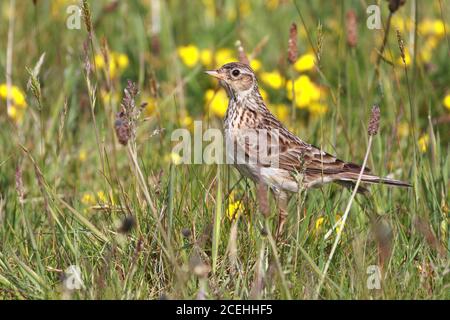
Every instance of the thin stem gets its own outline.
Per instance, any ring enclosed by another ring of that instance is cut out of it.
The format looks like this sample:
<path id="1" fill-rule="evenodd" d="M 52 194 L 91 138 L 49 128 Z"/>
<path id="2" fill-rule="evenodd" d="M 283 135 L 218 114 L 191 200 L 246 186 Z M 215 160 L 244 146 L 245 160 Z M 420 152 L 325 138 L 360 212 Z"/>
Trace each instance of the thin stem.
<path id="1" fill-rule="evenodd" d="M 326 263 L 320 279 L 319 285 L 317 287 L 315 295 L 316 300 L 320 294 L 323 283 L 328 271 L 331 262 L 344 229 L 344 228 L 348 215 L 357 192 L 367 163 L 370 152 L 371 147 L 373 138 L 373 136 L 369 136 L 369 140 L 368 145 L 363 163 L 357 180 L 343 216 L 342 221 L 341 227 L 337 231 L 337 235 L 331 251 L 328 259 Z"/>

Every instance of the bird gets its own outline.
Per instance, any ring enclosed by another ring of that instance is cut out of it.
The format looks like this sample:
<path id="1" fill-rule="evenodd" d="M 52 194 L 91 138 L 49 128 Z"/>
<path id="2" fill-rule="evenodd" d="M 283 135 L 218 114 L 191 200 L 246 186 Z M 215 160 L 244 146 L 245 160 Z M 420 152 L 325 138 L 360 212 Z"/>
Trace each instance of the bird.
<path id="1" fill-rule="evenodd" d="M 261 184 L 269 188 L 274 194 L 279 208 L 278 223 L 275 234 L 277 240 L 281 238 L 288 213 L 287 206 L 291 194 L 296 193 L 301 189 L 306 189 L 334 182 L 350 188 L 354 186 L 362 169 L 360 165 L 342 160 L 303 140 L 287 129 L 268 108 L 259 91 L 256 75 L 249 65 L 238 62 L 230 62 L 215 70 L 204 71 L 209 75 L 218 79 L 221 86 L 226 90 L 229 101 L 223 124 L 226 144 L 226 154 L 241 174 L 251 179 L 257 184 Z M 365 167 L 360 182 L 372 184 L 384 184 L 393 186 L 410 187 L 408 182 L 381 177 L 371 173 L 370 169 Z M 366 187 L 360 187 L 358 192 L 367 192 Z"/>

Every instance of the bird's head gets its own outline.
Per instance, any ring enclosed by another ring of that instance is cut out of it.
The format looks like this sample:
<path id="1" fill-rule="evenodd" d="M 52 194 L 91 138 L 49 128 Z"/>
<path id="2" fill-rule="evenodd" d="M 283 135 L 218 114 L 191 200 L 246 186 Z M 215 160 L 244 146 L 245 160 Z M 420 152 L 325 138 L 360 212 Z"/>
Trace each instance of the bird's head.
<path id="1" fill-rule="evenodd" d="M 216 70 L 206 71 L 207 74 L 219 79 L 220 83 L 227 91 L 230 97 L 244 97 L 252 92 L 252 90 L 257 90 L 257 86 L 256 77 L 252 69 L 247 65 L 242 63 L 236 62 L 231 62 L 233 63 L 228 63 Z"/>

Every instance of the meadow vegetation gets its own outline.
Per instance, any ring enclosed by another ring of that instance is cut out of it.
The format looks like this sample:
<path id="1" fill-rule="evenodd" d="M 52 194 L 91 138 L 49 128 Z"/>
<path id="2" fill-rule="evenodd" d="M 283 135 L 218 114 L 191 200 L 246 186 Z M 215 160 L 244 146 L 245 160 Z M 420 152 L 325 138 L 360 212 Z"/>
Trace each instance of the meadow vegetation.
<path id="1" fill-rule="evenodd" d="M 156 299 L 160 298 L 199 299 L 449 299 L 449 219 L 450 55 L 449 29 L 450 7 L 445 0 L 423 1 L 409 0 L 390 15 L 389 1 L 218 0 L 48 1 L 7 1 L 0 4 L 0 299 Z M 228 101 L 225 91 L 202 72 L 242 58 L 242 48 L 258 78 L 263 97 L 274 114 L 301 138 L 347 161 L 362 163 L 369 139 L 367 126 L 373 104 L 381 106 L 380 128 L 372 143 L 368 166 L 377 174 L 411 182 L 413 189 L 372 186 L 370 197 L 357 196 L 344 227 L 339 223 L 352 192 L 335 184 L 302 192 L 291 199 L 285 239 L 277 245 L 272 236 L 276 221 L 276 205 L 270 196 L 267 215 L 263 215 L 256 186 L 228 165 L 179 164 L 179 155 L 172 153 L 171 131 L 181 127 L 192 131 L 194 121 L 202 121 L 203 128 L 221 128 Z M 382 29 L 368 29 L 366 8 L 372 4 L 380 5 Z M 64 285 L 70 265 L 79 267 L 83 286 L 77 291 Z M 316 292 L 338 229 L 343 232 L 320 291 Z M 288 60 L 288 41 L 292 23 L 297 24 L 297 58 Z M 80 29 L 67 28 L 70 4 L 82 9 Z M 381 274 L 379 290 L 367 285 L 374 271 Z M 119 115 L 123 107 L 131 112 Z"/>

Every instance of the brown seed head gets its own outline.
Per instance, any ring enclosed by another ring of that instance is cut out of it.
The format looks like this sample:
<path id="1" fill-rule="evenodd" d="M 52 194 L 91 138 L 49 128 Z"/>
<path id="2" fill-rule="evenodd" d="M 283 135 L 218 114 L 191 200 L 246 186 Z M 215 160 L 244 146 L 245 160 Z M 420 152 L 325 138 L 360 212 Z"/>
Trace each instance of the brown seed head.
<path id="1" fill-rule="evenodd" d="M 295 64 L 298 58 L 297 36 L 298 34 L 297 29 L 297 25 L 294 23 L 292 23 L 290 28 L 288 44 L 288 62 L 291 64 Z"/>
<path id="2" fill-rule="evenodd" d="M 87 0 L 83 0 L 82 3 L 82 14 L 85 25 L 89 35 L 89 37 L 91 37 L 92 31 L 92 24 L 91 13 L 89 4 Z"/>
<path id="3" fill-rule="evenodd" d="M 377 134 L 379 129 L 380 119 L 380 109 L 378 105 L 374 105 L 372 108 L 371 115 L 369 122 L 368 129 L 368 134 L 371 136 L 373 136 Z"/>
<path id="4" fill-rule="evenodd" d="M 129 140 L 135 138 L 136 124 L 138 118 L 146 104 L 144 104 L 139 107 L 136 106 L 135 101 L 138 91 L 136 84 L 129 80 L 128 79 L 128 84 L 124 92 L 124 96 L 122 100 L 121 107 L 121 111 L 116 114 L 115 126 L 116 134 L 120 143 L 123 145 L 127 145 Z"/>
<path id="5" fill-rule="evenodd" d="M 346 20 L 347 40 L 347 44 L 351 47 L 356 47 L 357 43 L 357 17 L 356 12 L 352 9 L 347 12 L 346 16 Z"/>
<path id="6" fill-rule="evenodd" d="M 403 39 L 399 30 L 396 30 L 396 32 L 398 44 L 400 51 L 401 57 L 404 64 L 406 63 L 405 58 L 405 48 Z"/>

